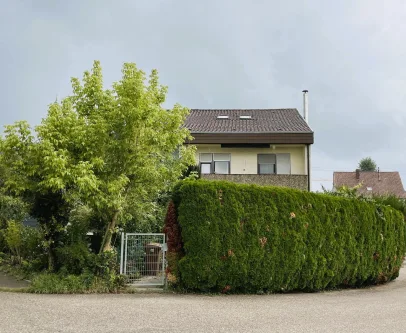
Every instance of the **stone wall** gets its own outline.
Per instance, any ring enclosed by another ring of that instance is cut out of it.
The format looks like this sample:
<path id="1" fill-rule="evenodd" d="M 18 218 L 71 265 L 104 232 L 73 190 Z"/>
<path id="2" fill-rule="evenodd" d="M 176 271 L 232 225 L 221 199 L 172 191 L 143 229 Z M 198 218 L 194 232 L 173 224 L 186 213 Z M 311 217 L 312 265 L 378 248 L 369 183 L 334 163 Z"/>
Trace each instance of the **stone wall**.
<path id="1" fill-rule="evenodd" d="M 220 180 L 233 182 L 237 183 L 252 184 L 263 185 L 276 186 L 280 186 L 298 189 L 303 190 L 308 190 L 308 175 L 269 175 L 247 174 L 202 174 L 200 177 L 209 180 Z"/>

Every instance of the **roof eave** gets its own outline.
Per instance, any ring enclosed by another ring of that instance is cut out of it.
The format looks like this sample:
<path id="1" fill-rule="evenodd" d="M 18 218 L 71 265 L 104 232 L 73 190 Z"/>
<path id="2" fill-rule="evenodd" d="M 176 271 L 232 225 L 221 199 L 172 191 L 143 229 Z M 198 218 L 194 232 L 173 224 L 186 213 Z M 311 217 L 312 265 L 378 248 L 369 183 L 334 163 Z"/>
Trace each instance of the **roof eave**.
<path id="1" fill-rule="evenodd" d="M 196 134 L 206 134 L 210 135 L 223 134 L 261 134 L 265 135 L 274 134 L 314 134 L 314 132 L 312 131 L 298 131 L 294 132 L 290 131 L 283 131 L 263 132 L 240 132 L 236 131 L 224 132 L 225 131 L 219 132 L 193 132 L 189 130 L 191 134 L 191 135 Z"/>

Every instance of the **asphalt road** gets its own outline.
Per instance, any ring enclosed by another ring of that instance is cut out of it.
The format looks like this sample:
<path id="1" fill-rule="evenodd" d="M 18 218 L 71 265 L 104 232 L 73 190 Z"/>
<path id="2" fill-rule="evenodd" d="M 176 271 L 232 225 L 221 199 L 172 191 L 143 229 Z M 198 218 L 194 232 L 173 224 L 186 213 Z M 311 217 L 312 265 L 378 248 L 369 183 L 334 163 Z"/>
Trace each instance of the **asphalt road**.
<path id="1" fill-rule="evenodd" d="M 358 290 L 348 290 L 307 294 L 236 296 L 212 296 L 190 295 L 156 294 L 88 295 L 41 295 L 14 293 L 0 293 L 0 333 L 27 332 L 160 332 L 318 332 L 406 332 L 406 273 L 404 268 L 399 279 L 387 285 Z"/>

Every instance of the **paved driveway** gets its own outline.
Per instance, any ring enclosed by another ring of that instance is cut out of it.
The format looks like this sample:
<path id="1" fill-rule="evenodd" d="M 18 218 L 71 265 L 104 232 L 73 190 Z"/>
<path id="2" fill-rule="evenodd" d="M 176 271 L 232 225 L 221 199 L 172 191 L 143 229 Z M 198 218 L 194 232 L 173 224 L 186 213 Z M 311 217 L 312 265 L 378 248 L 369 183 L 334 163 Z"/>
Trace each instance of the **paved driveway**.
<path id="1" fill-rule="evenodd" d="M 8 333 L 19 332 L 180 332 L 384 332 L 406 332 L 406 275 L 405 268 L 398 280 L 387 285 L 360 290 L 350 290 L 309 294 L 270 295 L 256 296 L 213 296 L 158 294 L 96 295 L 42 295 L 11 293 L 0 293 L 0 332 Z"/>
<path id="2" fill-rule="evenodd" d="M 0 271 L 0 287 L 11 288 L 19 288 L 26 287 L 30 284 L 26 281 L 21 281 L 17 280 L 13 277 L 8 275 L 3 272 Z M 1 299 L 1 294 L 0 296 L 0 301 Z"/>

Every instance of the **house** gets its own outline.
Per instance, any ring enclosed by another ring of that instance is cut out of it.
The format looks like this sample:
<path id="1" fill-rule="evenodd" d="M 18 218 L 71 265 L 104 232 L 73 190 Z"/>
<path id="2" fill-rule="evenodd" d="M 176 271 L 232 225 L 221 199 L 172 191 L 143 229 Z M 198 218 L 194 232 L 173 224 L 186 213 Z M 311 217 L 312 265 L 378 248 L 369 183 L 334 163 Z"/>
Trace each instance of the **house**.
<path id="1" fill-rule="evenodd" d="M 307 91 L 304 90 L 305 118 L 296 109 L 214 109 L 208 110 L 192 109 L 184 124 L 190 131 L 194 139 L 185 143 L 195 145 L 197 149 L 196 157 L 202 178 L 217 180 L 225 180 L 242 183 L 253 183 L 263 185 L 283 186 L 305 190 L 310 190 L 310 148 L 314 141 L 314 135 L 307 123 Z"/>
<path id="2" fill-rule="evenodd" d="M 360 188 L 356 191 L 361 194 L 366 195 L 394 195 L 400 198 L 406 198 L 406 195 L 399 172 L 383 172 L 361 171 L 358 169 L 353 172 L 334 172 L 333 177 L 333 184 L 334 188 L 338 188 L 342 186 L 353 187 L 361 184 Z"/>

